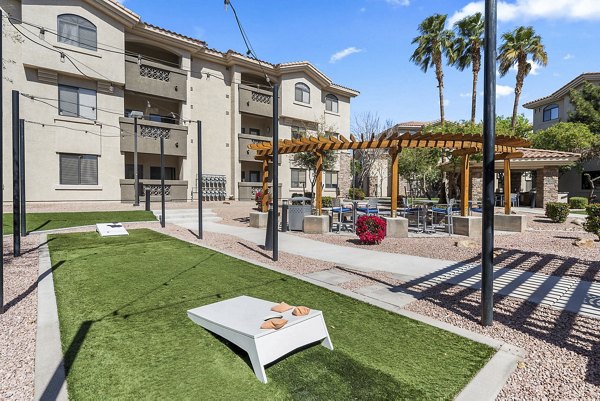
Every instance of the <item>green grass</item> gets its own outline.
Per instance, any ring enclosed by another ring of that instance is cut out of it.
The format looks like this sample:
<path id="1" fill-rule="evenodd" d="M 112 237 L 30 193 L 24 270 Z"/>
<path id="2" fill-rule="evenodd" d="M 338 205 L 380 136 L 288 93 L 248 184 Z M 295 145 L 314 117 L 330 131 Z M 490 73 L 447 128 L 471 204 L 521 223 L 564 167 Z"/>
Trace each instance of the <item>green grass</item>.
<path id="1" fill-rule="evenodd" d="M 40 230 L 47 230 L 88 225 L 93 225 L 97 223 L 145 221 L 156 220 L 156 218 L 150 211 L 104 211 L 100 212 L 63 212 L 41 213 L 27 213 L 26 218 L 27 228 L 28 232 Z M 4 213 L 3 219 L 3 234 L 13 234 L 13 213 Z"/>
<path id="2" fill-rule="evenodd" d="M 495 351 L 486 346 L 313 285 L 149 230 L 130 230 L 130 236 L 101 238 L 95 233 L 54 234 L 49 237 L 70 400 L 107 399 L 248 400 L 367 400 L 412 399 L 452 399 L 490 358 Z M 305 305 L 322 310 L 336 351 L 332 352 L 321 346 L 314 346 L 291 355 L 266 369 L 269 384 L 259 383 L 249 366 L 246 354 L 187 319 L 186 310 L 244 294 L 273 301 L 285 301 L 293 305 Z"/>

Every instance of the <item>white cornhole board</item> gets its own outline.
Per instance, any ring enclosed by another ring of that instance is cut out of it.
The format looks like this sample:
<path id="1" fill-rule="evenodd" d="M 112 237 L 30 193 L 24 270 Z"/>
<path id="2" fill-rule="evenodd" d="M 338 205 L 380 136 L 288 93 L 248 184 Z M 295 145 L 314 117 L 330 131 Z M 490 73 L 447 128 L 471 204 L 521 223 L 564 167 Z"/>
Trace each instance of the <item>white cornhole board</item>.
<path id="1" fill-rule="evenodd" d="M 102 237 L 107 236 L 115 236 L 128 235 L 127 230 L 123 227 L 122 223 L 97 223 L 96 226 L 96 230 Z"/>
<path id="2" fill-rule="evenodd" d="M 247 296 L 241 296 L 235 298 L 192 309 L 187 311 L 188 317 L 197 324 L 237 345 L 248 353 L 256 376 L 262 383 L 267 383 L 264 366 L 276 360 L 294 350 L 305 345 L 320 341 L 322 345 L 333 351 L 333 347 L 321 311 L 311 309 L 310 314 L 303 316 L 292 316 L 292 309 L 283 313 L 277 313 L 270 310 L 276 303 Z M 259 329 L 265 319 L 273 316 L 281 316 L 289 322 L 279 330 L 269 329 Z"/>

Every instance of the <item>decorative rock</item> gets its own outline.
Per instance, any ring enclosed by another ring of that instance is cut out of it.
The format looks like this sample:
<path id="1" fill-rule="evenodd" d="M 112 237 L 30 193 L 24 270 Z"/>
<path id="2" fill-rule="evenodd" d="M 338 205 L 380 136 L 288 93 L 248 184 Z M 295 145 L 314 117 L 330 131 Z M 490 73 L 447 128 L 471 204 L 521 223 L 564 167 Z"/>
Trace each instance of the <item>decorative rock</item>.
<path id="1" fill-rule="evenodd" d="M 591 249 L 595 247 L 595 244 L 593 239 L 587 238 L 581 238 L 573 242 L 573 246 L 574 245 L 581 248 L 586 248 Z"/>

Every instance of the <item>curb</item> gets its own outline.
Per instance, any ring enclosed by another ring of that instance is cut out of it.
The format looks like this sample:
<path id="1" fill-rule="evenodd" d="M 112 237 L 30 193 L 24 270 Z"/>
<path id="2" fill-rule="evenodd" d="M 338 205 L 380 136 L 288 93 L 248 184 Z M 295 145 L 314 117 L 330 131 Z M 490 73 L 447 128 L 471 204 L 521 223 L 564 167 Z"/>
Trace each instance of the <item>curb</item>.
<path id="1" fill-rule="evenodd" d="M 56 299 L 54 289 L 52 266 L 48 247 L 46 242 L 47 238 L 45 234 L 40 234 L 40 246 L 39 253 L 38 304 L 35 363 L 34 385 L 35 391 L 34 400 L 51 400 L 68 401 L 67 389 L 63 355 L 61 346 L 59 324 Z"/>
<path id="2" fill-rule="evenodd" d="M 381 300 L 347 290 L 300 274 L 294 273 L 226 251 L 192 240 L 179 238 L 159 230 L 154 230 L 162 234 L 168 235 L 186 242 L 274 271 L 327 289 L 333 292 L 353 298 L 403 316 L 455 334 L 473 341 L 490 346 L 497 351 L 494 355 L 455 398 L 455 400 L 466 401 L 476 401 L 495 400 L 511 374 L 516 369 L 518 362 L 523 360 L 526 354 L 521 348 L 474 332 L 409 311 Z"/>

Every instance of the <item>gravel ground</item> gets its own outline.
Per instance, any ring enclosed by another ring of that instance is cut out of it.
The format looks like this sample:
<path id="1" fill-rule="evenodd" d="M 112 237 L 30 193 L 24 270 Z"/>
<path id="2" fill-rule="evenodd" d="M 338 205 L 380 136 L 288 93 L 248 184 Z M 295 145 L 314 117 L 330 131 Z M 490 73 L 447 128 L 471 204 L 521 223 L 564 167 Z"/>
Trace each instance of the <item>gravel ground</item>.
<path id="1" fill-rule="evenodd" d="M 498 398 L 500 400 L 600 400 L 600 340 L 598 326 L 599 320 L 559 311 L 507 297 L 495 297 L 494 326 L 485 328 L 479 324 L 480 297 L 478 292 L 465 288 L 440 285 L 425 291 L 426 297 L 408 305 L 406 309 L 518 346 L 524 349 L 528 355 L 509 378 Z"/>
<path id="2" fill-rule="evenodd" d="M 40 237 L 36 235 L 30 235 L 21 240 L 22 257 L 13 258 L 12 236 L 4 237 L 4 292 L 5 312 L 0 315 L 0 400 L 33 400 L 36 325 L 37 319 L 37 306 L 38 246 Z"/>

